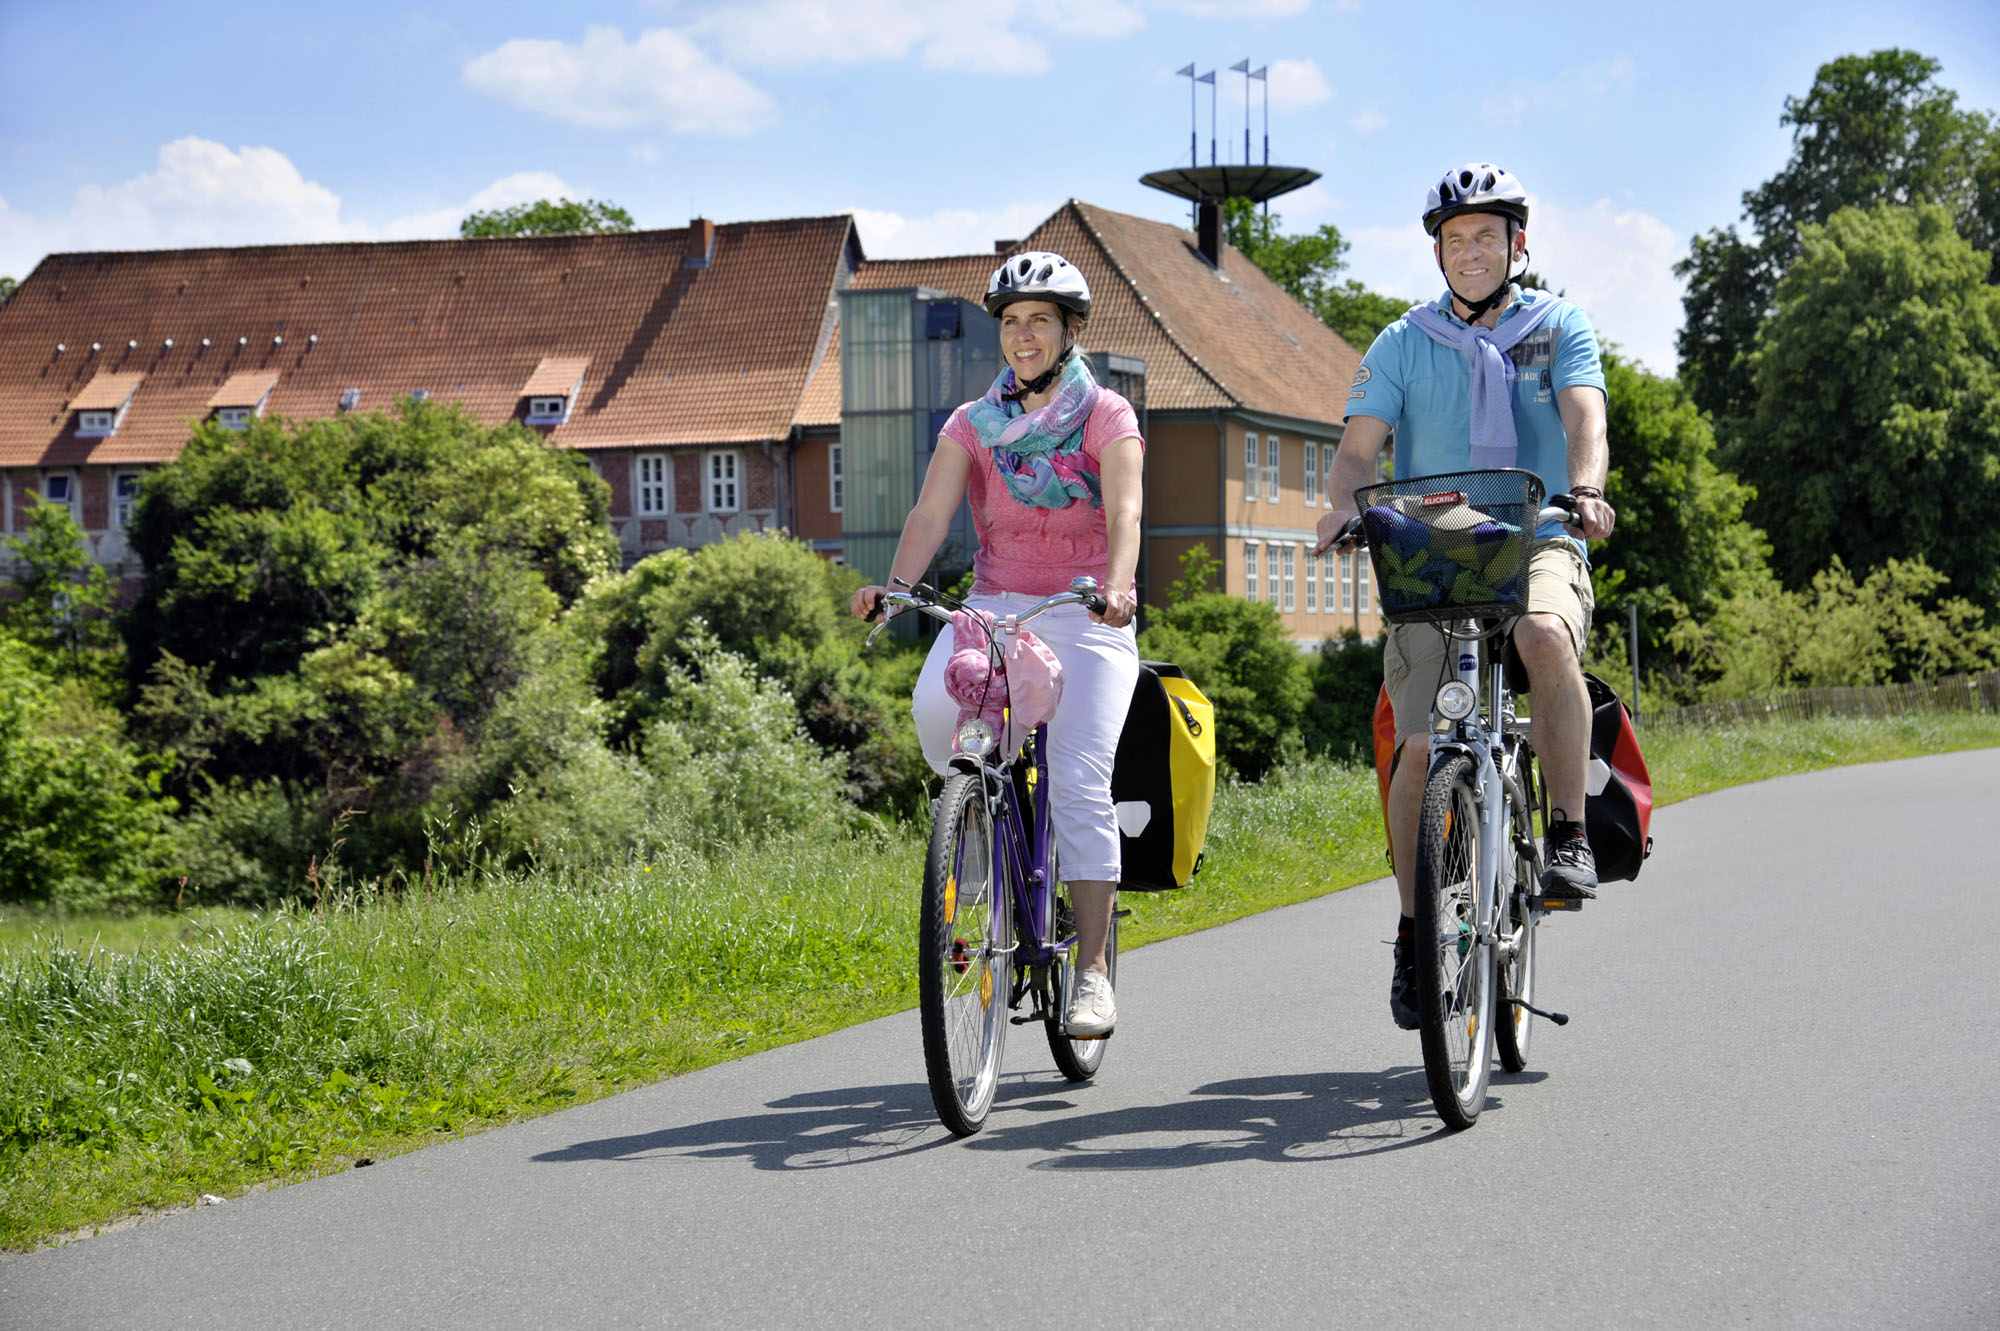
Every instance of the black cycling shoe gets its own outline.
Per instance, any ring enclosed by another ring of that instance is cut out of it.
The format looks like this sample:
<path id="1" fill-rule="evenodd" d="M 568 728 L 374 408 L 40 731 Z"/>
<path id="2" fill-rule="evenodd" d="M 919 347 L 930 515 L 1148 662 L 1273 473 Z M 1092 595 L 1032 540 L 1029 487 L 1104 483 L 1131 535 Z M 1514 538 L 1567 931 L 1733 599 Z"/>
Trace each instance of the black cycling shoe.
<path id="1" fill-rule="evenodd" d="M 1540 878 L 1541 900 L 1560 910 L 1566 904 L 1595 899 L 1598 880 L 1594 857 L 1582 823 L 1557 821 L 1550 823 L 1545 838 L 1546 866 Z"/>
<path id="2" fill-rule="evenodd" d="M 1419 1028 L 1420 1020 L 1415 1001 L 1417 985 L 1414 962 L 1414 936 L 1399 934 L 1394 943 L 1394 965 L 1389 999 L 1391 1014 L 1396 1025 L 1403 1030 L 1415 1030 Z"/>

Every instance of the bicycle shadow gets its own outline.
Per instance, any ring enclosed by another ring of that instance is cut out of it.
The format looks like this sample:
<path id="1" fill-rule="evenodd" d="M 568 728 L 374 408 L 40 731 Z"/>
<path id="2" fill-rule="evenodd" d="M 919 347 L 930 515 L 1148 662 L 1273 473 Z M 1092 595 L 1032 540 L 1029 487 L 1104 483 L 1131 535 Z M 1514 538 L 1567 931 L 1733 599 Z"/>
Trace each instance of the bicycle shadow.
<path id="1" fill-rule="evenodd" d="M 1304 1073 L 1225 1080 L 1198 1087 L 1184 1100 L 1027 1123 L 991 1120 L 985 1133 L 966 1142 L 969 1149 L 1037 1151 L 1046 1157 L 1028 1164 L 1030 1169 L 1135 1171 L 1189 1168 L 1247 1160 L 1290 1162 L 1354 1159 L 1417 1146 L 1448 1136 L 1431 1105 L 1421 1065 L 1375 1071 Z M 1487 1110 L 1503 1109 L 1501 1094 L 1508 1086 L 1532 1084 L 1547 1074 L 1530 1071 L 1492 1083 Z"/>
<path id="2" fill-rule="evenodd" d="M 1076 1114 L 1077 1098 L 1092 1090 L 1047 1071 L 1004 1075 L 985 1132 L 962 1143 L 969 1149 L 1042 1152 L 1029 1169 L 1153 1170 L 1196 1167 L 1242 1160 L 1300 1161 L 1357 1158 L 1423 1144 L 1445 1135 L 1430 1106 L 1421 1067 L 1397 1067 L 1375 1072 L 1307 1073 L 1219 1081 L 1196 1088 L 1189 1096 L 1153 1105 Z M 924 1082 L 809 1091 L 768 1102 L 766 1112 L 580 1142 L 531 1156 L 537 1163 L 620 1162 L 646 1164 L 741 1159 L 762 1170 L 802 1170 L 876 1163 L 951 1144 L 955 1139 L 939 1124 Z M 1547 1074 L 1531 1071 L 1495 1082 L 1488 1112 L 1504 1107 L 1500 1094 L 1509 1085 L 1531 1084 Z"/>
<path id="3" fill-rule="evenodd" d="M 808 1091 L 766 1103 L 770 1111 L 627 1135 L 578 1142 L 529 1157 L 542 1164 L 599 1161 L 654 1163 L 742 1158 L 758 1169 L 791 1170 L 863 1164 L 947 1145 L 952 1136 L 938 1121 L 925 1082 Z M 1046 1077 L 1031 1085 L 1019 1077 L 1002 1077 L 995 1106 L 1046 1092 Z"/>

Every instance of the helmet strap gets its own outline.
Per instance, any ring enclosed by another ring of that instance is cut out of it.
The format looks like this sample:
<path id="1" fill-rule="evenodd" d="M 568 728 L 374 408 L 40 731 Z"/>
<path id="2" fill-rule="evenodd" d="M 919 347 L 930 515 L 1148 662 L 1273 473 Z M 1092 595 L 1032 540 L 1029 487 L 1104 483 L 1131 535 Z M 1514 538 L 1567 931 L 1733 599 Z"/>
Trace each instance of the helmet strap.
<path id="1" fill-rule="evenodd" d="M 1503 279 L 1493 292 L 1479 301 L 1473 301 L 1460 294 L 1452 284 L 1450 274 L 1443 260 L 1440 239 L 1438 257 L 1438 265 L 1447 282 L 1448 289 L 1456 300 L 1467 308 L 1466 324 L 1476 323 L 1508 297 L 1512 285 L 1513 241 L 1517 233 L 1515 220 L 1510 216 L 1505 218 L 1506 234 Z"/>
<path id="2" fill-rule="evenodd" d="M 1041 393 L 1054 383 L 1076 352 L 1076 345 L 1072 343 L 1065 347 L 1054 363 L 1042 373 L 1025 382 L 1017 380 L 1016 390 L 1002 393 L 1002 401 L 1019 402 L 1026 396 Z"/>

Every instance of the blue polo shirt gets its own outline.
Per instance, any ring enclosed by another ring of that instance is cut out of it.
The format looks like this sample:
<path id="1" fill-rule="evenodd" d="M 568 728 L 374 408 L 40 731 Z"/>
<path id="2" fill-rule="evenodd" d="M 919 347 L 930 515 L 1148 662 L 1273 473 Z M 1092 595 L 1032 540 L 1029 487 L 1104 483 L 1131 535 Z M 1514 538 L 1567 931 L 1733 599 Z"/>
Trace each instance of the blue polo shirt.
<path id="1" fill-rule="evenodd" d="M 1395 430 L 1395 475 L 1397 480 L 1470 469 L 1470 365 L 1465 353 L 1437 342 L 1403 317 L 1385 328 L 1372 343 L 1353 382 L 1345 414 L 1379 418 Z M 1519 446 L 1516 465 L 1540 475 L 1549 495 L 1568 492 L 1567 443 L 1555 397 L 1564 389 L 1582 384 L 1606 390 L 1595 330 L 1582 310 L 1571 303 L 1508 352 L 1518 372 L 1513 391 L 1514 419 Z M 1515 300 L 1501 316 L 1501 326 L 1537 302 L 1557 299 L 1547 292 L 1516 287 Z M 1540 535 L 1568 535 L 1558 524 L 1549 524 Z M 1441 302 L 1454 322 L 1448 294 Z"/>

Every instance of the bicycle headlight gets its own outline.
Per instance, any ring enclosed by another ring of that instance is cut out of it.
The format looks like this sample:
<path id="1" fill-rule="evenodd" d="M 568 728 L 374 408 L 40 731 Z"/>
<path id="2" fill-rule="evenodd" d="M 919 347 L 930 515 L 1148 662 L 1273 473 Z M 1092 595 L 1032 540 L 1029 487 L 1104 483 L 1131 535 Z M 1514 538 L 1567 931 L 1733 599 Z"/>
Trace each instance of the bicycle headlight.
<path id="1" fill-rule="evenodd" d="M 1474 690 L 1462 680 L 1450 680 L 1439 688 L 1435 701 L 1436 712 L 1452 721 L 1461 721 L 1471 716 L 1477 705 L 1477 698 Z"/>
<path id="2" fill-rule="evenodd" d="M 997 744 L 997 734 L 994 727 L 987 721 L 977 716 L 960 723 L 956 731 L 956 740 L 959 750 L 965 754 L 976 759 L 983 759 L 994 750 Z"/>

